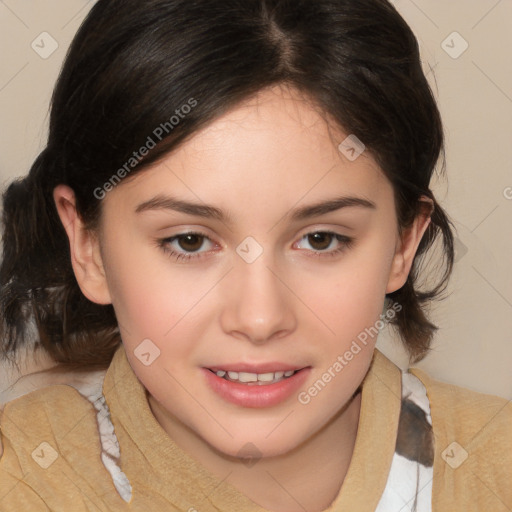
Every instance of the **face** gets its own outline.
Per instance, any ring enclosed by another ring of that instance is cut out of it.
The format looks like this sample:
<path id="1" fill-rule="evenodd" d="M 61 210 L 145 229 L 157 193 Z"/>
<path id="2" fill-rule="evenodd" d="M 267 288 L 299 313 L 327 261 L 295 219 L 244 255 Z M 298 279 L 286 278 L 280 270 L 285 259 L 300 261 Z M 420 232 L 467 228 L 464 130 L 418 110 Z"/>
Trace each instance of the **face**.
<path id="1" fill-rule="evenodd" d="M 183 429 L 225 455 L 237 455 L 246 442 L 254 444 L 264 457 L 288 452 L 319 432 L 343 408 L 363 380 L 370 363 L 377 337 L 361 334 L 378 324 L 386 294 L 401 287 L 408 273 L 396 274 L 398 238 L 392 187 L 367 151 L 352 162 L 337 147 L 349 135 L 328 125 L 309 103 L 293 91 L 272 87 L 212 123 L 155 166 L 120 184 L 105 196 L 99 241 L 106 288 L 115 310 L 129 361 L 148 394 L 154 414 L 171 431 Z M 352 205 L 342 207 L 341 197 L 359 198 Z M 307 208 L 319 204 L 328 205 L 314 209 Z"/>

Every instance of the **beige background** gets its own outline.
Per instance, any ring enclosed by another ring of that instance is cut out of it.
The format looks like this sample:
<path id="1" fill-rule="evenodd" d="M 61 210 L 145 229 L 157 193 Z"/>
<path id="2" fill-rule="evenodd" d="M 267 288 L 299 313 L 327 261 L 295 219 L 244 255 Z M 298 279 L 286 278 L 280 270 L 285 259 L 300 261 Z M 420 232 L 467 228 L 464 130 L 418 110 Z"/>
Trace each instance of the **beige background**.
<path id="1" fill-rule="evenodd" d="M 439 102 L 447 136 L 447 181 L 443 178 L 433 183 L 432 188 L 457 227 L 457 261 L 448 299 L 432 307 L 433 320 L 440 328 L 431 354 L 418 365 L 440 380 L 512 399 L 512 171 L 512 23 L 512 0 L 395 0 L 394 4 L 419 38 L 424 66 Z M 80 23 L 94 2 L 81 0 L 3 0 L 0 4 L 1 65 L 0 70 L 0 190 L 14 177 L 24 175 L 45 143 L 50 95 L 68 46 Z M 379 337 L 378 347 L 400 366 L 405 364 L 404 353 L 389 332 L 385 331 Z M 46 32 L 59 44 L 57 50 L 45 60 L 31 47 L 32 42 L 39 52 L 51 49 L 51 41 Z M 0 370 L 0 392 L 13 376 Z M 465 42 L 470 46 L 461 55 Z"/>

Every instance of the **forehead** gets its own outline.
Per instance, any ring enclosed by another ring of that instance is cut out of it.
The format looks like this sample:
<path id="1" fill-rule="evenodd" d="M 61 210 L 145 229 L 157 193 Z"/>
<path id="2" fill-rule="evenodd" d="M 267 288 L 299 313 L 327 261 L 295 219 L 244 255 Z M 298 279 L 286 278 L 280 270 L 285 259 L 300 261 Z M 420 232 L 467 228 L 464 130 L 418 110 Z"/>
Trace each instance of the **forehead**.
<path id="1" fill-rule="evenodd" d="M 390 185 L 368 151 L 354 161 L 347 160 L 338 147 L 349 135 L 315 105 L 310 99 L 293 89 L 276 86 L 264 90 L 217 119 L 195 134 L 160 162 L 117 187 L 112 196 L 121 193 L 128 202 L 150 198 L 157 192 L 179 194 L 195 200 L 202 199 L 223 204 L 230 202 L 258 203 L 263 204 L 278 202 L 291 206 L 302 199 L 312 201 L 325 198 L 325 193 L 335 190 L 340 193 L 364 195 L 369 198 L 377 199 Z"/>

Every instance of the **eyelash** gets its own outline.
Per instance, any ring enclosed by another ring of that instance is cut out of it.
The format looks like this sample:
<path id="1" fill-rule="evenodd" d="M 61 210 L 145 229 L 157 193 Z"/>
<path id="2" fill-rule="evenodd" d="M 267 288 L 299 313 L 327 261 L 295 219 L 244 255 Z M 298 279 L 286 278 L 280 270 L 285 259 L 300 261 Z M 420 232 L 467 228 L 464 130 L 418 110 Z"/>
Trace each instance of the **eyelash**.
<path id="1" fill-rule="evenodd" d="M 185 233 L 181 233 L 172 237 L 157 240 L 159 246 L 166 255 L 177 261 L 182 260 L 189 260 L 197 258 L 200 258 L 203 253 L 182 253 L 169 249 L 169 244 L 178 239 L 190 235 L 210 239 L 206 234 L 199 232 L 187 232 Z M 355 239 L 330 231 L 316 231 L 305 234 L 301 239 L 301 240 L 315 234 L 323 234 L 330 235 L 337 239 L 342 244 L 339 248 L 333 251 L 309 251 L 313 253 L 313 257 L 333 257 L 349 249 L 353 246 Z"/>

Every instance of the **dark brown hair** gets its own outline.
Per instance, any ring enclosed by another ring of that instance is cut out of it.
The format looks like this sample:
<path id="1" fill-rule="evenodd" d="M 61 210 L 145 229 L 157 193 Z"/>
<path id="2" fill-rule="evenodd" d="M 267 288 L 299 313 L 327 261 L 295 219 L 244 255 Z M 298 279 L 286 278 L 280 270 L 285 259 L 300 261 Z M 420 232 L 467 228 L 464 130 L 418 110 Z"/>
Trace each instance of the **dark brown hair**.
<path id="1" fill-rule="evenodd" d="M 31 324 L 36 326 L 36 346 L 46 350 L 56 362 L 69 369 L 107 367 L 121 340 L 113 307 L 94 304 L 83 297 L 72 270 L 67 236 L 58 216 L 51 192 L 60 183 L 75 190 L 78 213 L 90 229 L 97 228 L 102 206 L 95 191 L 102 187 L 163 122 L 168 121 L 178 108 L 194 97 L 197 104 L 131 172 L 132 176 L 158 161 L 195 132 L 264 88 L 283 83 L 300 90 L 345 130 L 361 139 L 394 188 L 397 219 L 401 231 L 423 210 L 422 194 L 435 200 L 431 223 L 421 241 L 406 285 L 387 297 L 402 306 L 392 320 L 413 362 L 423 358 L 428 350 L 437 327 L 428 320 L 422 306 L 445 290 L 454 263 L 452 224 L 428 187 L 444 146 L 443 130 L 436 102 L 422 70 L 417 41 L 408 25 L 388 1 L 382 0 L 182 0 L 98 0 L 85 20 L 71 44 L 52 97 L 48 142 L 25 178 L 12 182 L 3 195 L 3 258 L 0 269 L 0 324 L 1 354 L 9 359 L 28 343 Z M 443 245 L 443 273 L 436 287 L 419 292 L 420 263 L 440 233 Z"/>

